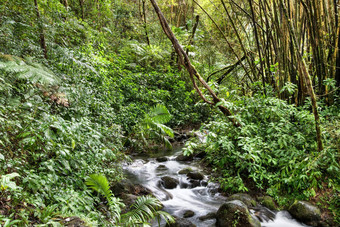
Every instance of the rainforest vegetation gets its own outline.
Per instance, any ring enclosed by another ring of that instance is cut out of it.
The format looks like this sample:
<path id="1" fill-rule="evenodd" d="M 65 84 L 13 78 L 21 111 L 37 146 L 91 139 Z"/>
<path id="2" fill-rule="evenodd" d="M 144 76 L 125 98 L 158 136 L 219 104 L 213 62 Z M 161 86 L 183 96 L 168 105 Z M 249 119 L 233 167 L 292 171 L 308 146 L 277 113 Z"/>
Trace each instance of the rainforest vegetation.
<path id="1" fill-rule="evenodd" d="M 138 152 L 151 152 L 155 149 L 171 149 L 171 139 L 177 130 L 199 130 L 207 135 L 205 142 L 193 137 L 185 143 L 184 155 L 205 152 L 203 161 L 214 173 L 214 178 L 225 192 L 258 192 L 273 197 L 282 208 L 297 200 L 310 201 L 319 207 L 334 226 L 340 224 L 339 174 L 340 126 L 340 33 L 339 18 L 340 2 L 336 0 L 73 0 L 0 0 L 0 226 L 62 226 L 68 219 L 77 217 L 84 226 L 141 226 L 160 216 L 172 222 L 171 216 L 161 210 L 162 204 L 153 196 L 140 196 L 131 209 L 112 193 L 110 186 L 123 179 L 122 163 L 130 161 L 130 154 Z"/>

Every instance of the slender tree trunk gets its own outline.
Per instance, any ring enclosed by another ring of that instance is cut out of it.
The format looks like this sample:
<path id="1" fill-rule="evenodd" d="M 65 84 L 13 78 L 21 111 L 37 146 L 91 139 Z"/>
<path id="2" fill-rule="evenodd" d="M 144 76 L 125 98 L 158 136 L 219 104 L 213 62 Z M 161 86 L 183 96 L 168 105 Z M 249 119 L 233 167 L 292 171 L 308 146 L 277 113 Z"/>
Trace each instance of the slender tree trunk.
<path id="1" fill-rule="evenodd" d="M 295 51 L 296 55 L 297 61 L 299 68 L 299 70 L 304 78 L 306 84 L 307 90 L 311 98 L 312 107 L 315 120 L 316 133 L 316 137 L 318 148 L 319 153 L 323 150 L 323 146 L 321 134 L 320 124 L 320 120 L 317 107 L 316 98 L 312 84 L 312 82 L 311 78 L 307 69 L 307 66 L 299 51 Z M 283 9 L 285 18 L 286 18 L 291 38 L 294 45 L 297 50 L 299 49 L 296 37 L 296 34 L 292 25 L 292 23 L 288 16 L 287 9 L 283 2 L 283 0 L 281 0 L 281 4 Z"/>
<path id="2" fill-rule="evenodd" d="M 63 4 L 66 9 L 68 8 L 68 0 L 61 0 L 59 1 Z"/>
<path id="3" fill-rule="evenodd" d="M 79 4 L 81 9 L 81 17 L 83 21 L 85 18 L 85 13 L 84 4 L 84 0 L 79 0 Z"/>
<path id="4" fill-rule="evenodd" d="M 189 45 L 193 45 L 194 41 L 194 38 L 195 34 L 199 21 L 199 15 L 196 15 L 195 19 L 195 23 L 192 29 L 192 33 L 190 37 L 188 45 L 191 46 Z M 186 52 L 187 56 L 189 51 L 189 50 L 187 47 Z"/>
<path id="5" fill-rule="evenodd" d="M 261 51 L 262 53 L 261 48 L 259 42 L 258 34 L 257 29 L 254 11 L 252 4 L 252 0 L 248 0 L 250 6 L 252 19 L 254 32 L 256 43 L 258 51 L 260 64 L 260 72 L 262 80 L 263 86 L 263 92 L 266 96 L 265 79 L 265 72 L 263 66 L 262 56 Z"/>
<path id="6" fill-rule="evenodd" d="M 146 39 L 148 45 L 150 46 L 150 42 L 147 29 L 146 13 L 145 6 L 145 0 L 142 0 L 143 17 L 144 23 L 144 27 Z"/>
<path id="7" fill-rule="evenodd" d="M 220 100 L 221 101 L 207 83 L 203 79 L 191 63 L 189 58 L 180 44 L 174 35 L 160 9 L 155 1 L 156 0 L 150 0 L 157 14 L 164 32 L 168 37 L 172 43 L 175 50 L 179 58 L 181 63 L 187 70 L 194 87 L 202 99 L 207 103 L 214 106 L 217 106 L 222 113 L 232 122 L 234 126 L 239 127 L 241 126 L 239 122 L 235 119 L 229 109 L 219 104 Z M 208 91 L 213 101 L 208 100 L 201 91 L 198 87 L 196 83 L 195 78 L 199 81 L 204 88 Z"/>
<path id="8" fill-rule="evenodd" d="M 48 58 L 47 53 L 47 49 L 46 45 L 45 36 L 44 32 L 43 25 L 41 18 L 37 0 L 34 0 L 36 15 L 37 15 L 37 19 L 40 32 L 40 44 L 41 48 L 43 51 L 43 53 L 46 60 Z"/>

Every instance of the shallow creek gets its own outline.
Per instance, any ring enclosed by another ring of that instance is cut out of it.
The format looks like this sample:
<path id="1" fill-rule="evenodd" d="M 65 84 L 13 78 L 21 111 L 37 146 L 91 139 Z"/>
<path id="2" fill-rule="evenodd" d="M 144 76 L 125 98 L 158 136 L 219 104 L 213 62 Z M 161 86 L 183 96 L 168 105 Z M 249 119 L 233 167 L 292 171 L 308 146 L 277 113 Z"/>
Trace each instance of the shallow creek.
<path id="1" fill-rule="evenodd" d="M 140 184 L 150 189 L 157 198 L 161 201 L 164 206 L 164 210 L 171 214 L 179 217 L 183 217 L 184 212 L 188 210 L 195 212 L 193 217 L 186 218 L 198 227 L 209 227 L 215 226 L 215 219 L 202 221 L 198 218 L 209 213 L 217 211 L 221 204 L 226 201 L 226 197 L 224 197 L 218 193 L 218 185 L 214 183 L 207 183 L 209 174 L 203 171 L 199 165 L 199 160 L 189 161 L 191 162 L 175 161 L 176 157 L 181 153 L 181 147 L 177 147 L 171 152 L 161 152 L 149 154 L 145 154 L 133 157 L 133 162 L 124 166 L 126 177 L 136 184 Z M 265 211 L 261 213 L 262 218 L 269 221 L 262 221 L 260 226 L 273 227 L 293 227 L 306 226 L 291 218 L 288 212 L 284 211 L 274 212 L 262 207 L 259 211 L 250 210 L 251 213 Z M 193 187 L 185 174 L 178 174 L 179 171 L 186 168 L 190 168 L 194 171 L 204 172 L 206 178 L 200 182 L 199 186 Z M 165 189 L 160 182 L 162 176 L 169 176 L 179 180 L 179 185 L 173 189 Z M 167 157 L 169 161 L 161 162 L 155 161 L 157 157 Z M 269 220 L 268 213 L 269 212 L 275 220 Z M 165 226 L 164 222 L 161 226 Z"/>

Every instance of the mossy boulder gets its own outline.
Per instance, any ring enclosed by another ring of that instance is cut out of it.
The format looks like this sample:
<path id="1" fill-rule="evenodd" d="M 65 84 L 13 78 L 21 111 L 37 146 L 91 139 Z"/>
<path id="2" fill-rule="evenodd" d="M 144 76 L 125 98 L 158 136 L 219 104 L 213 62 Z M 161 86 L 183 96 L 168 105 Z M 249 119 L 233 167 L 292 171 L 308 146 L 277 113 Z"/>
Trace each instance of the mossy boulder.
<path id="1" fill-rule="evenodd" d="M 233 200 L 223 204 L 218 210 L 216 216 L 216 226 L 219 227 L 235 226 L 236 227 L 260 227 L 261 225 L 259 221 L 255 219 L 251 216 L 247 207 L 242 201 L 238 200 Z"/>
<path id="2" fill-rule="evenodd" d="M 227 201 L 238 200 L 242 201 L 247 207 L 255 207 L 256 205 L 256 200 L 251 197 L 250 195 L 243 193 L 236 193 L 238 194 L 234 194 L 227 198 Z"/>
<path id="3" fill-rule="evenodd" d="M 161 178 L 162 182 L 162 184 L 164 187 L 164 188 L 168 189 L 172 189 L 176 188 L 179 183 L 179 180 L 169 176 L 165 176 Z"/>
<path id="4" fill-rule="evenodd" d="M 259 197 L 258 200 L 260 203 L 262 205 L 270 209 L 271 210 L 277 210 L 277 206 L 273 198 L 269 196 L 262 196 L 264 197 Z"/>
<path id="5" fill-rule="evenodd" d="M 290 206 L 289 210 L 288 210 L 291 215 L 298 220 L 308 225 L 313 226 L 319 226 L 321 219 L 321 213 L 320 209 L 308 202 L 304 201 L 296 201 Z"/>
<path id="6" fill-rule="evenodd" d="M 198 172 L 189 172 L 187 175 L 188 178 L 195 180 L 202 180 L 204 179 L 204 175 L 202 173 Z"/>
<path id="7" fill-rule="evenodd" d="M 181 170 L 177 173 L 180 174 L 187 174 L 193 171 L 192 170 L 191 168 L 185 168 Z"/>

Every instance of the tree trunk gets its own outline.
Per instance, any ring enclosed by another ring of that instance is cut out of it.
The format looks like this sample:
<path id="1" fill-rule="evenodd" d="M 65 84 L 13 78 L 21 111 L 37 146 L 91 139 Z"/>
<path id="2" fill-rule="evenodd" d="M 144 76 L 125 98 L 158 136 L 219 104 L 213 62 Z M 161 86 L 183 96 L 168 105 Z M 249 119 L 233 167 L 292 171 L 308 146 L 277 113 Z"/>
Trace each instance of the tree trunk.
<path id="1" fill-rule="evenodd" d="M 316 133 L 316 137 L 318 149 L 319 153 L 323 150 L 323 146 L 321 134 L 320 124 L 320 120 L 318 112 L 318 109 L 316 101 L 316 96 L 313 89 L 312 82 L 311 78 L 307 69 L 307 66 L 299 51 L 295 51 L 296 55 L 299 71 L 302 75 L 304 78 L 304 82 L 306 83 L 307 91 L 311 98 L 312 107 L 315 120 Z M 296 50 L 299 50 L 298 44 L 296 38 L 295 32 L 293 27 L 291 23 L 292 23 L 288 16 L 287 9 L 283 2 L 283 0 L 281 0 L 281 4 L 283 9 L 285 18 L 287 21 L 287 23 L 290 35 L 291 38 Z"/>
<path id="2" fill-rule="evenodd" d="M 221 101 L 207 83 L 203 79 L 192 65 L 188 56 L 174 35 L 160 9 L 155 1 L 156 0 L 150 0 L 157 14 L 164 32 L 168 37 L 172 43 L 182 65 L 186 68 L 189 73 L 189 75 L 195 89 L 203 100 L 210 105 L 217 106 L 222 113 L 232 122 L 234 126 L 239 127 L 241 126 L 239 122 L 235 119 L 229 109 L 219 104 L 220 100 Z M 201 91 L 198 87 L 196 83 L 195 78 L 198 80 L 209 93 L 213 101 L 208 100 Z"/>
<path id="3" fill-rule="evenodd" d="M 142 0 L 142 7 L 143 13 L 144 27 L 146 39 L 148 45 L 150 46 L 150 42 L 147 29 L 146 13 L 145 6 L 145 0 Z"/>
<path id="4" fill-rule="evenodd" d="M 190 37 L 188 45 L 190 46 L 191 45 L 194 43 L 194 38 L 195 34 L 199 21 L 199 15 L 196 15 L 195 19 L 195 23 L 192 29 L 192 33 Z M 187 56 L 189 51 L 189 50 L 187 47 L 186 52 Z"/>
<path id="5" fill-rule="evenodd" d="M 47 55 L 47 49 L 46 44 L 44 31 L 43 26 L 43 24 L 41 20 L 40 12 L 38 7 L 38 3 L 37 0 L 34 0 L 36 14 L 37 16 L 38 24 L 40 32 L 40 45 L 43 51 L 43 53 L 46 60 L 48 56 Z"/>
<path id="6" fill-rule="evenodd" d="M 85 0 L 79 0 L 79 2 L 81 9 L 81 17 L 83 21 L 85 17 L 85 16 L 84 1 Z"/>

